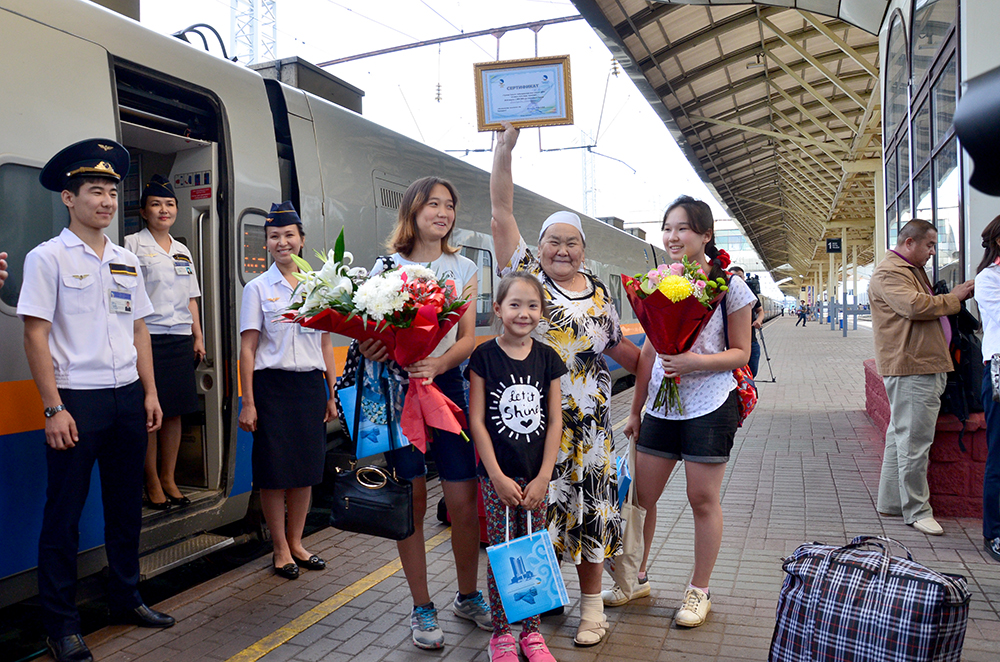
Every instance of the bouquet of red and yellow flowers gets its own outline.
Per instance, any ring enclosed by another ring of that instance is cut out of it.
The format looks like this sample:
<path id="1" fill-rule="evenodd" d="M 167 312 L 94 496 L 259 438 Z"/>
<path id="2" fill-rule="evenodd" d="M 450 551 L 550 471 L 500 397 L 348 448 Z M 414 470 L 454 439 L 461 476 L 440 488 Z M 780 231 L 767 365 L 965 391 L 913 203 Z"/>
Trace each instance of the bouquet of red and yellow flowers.
<path id="1" fill-rule="evenodd" d="M 711 281 L 697 262 L 691 262 L 685 255 L 681 262 L 660 266 L 646 273 L 632 277 L 622 274 L 621 278 L 630 303 L 646 334 L 646 338 L 659 354 L 675 355 L 689 351 L 714 312 L 728 287 L 722 277 Z M 668 409 L 675 408 L 682 413 L 678 387 L 679 378 L 664 377 L 654 401 L 654 407 L 659 408 L 666 402 Z"/>
<path id="2" fill-rule="evenodd" d="M 469 302 L 459 296 L 453 281 L 439 278 L 426 266 L 408 265 L 369 275 L 365 269 L 349 267 L 354 257 L 345 250 L 343 229 L 333 248 L 327 255 L 316 253 L 324 263 L 320 270 L 314 272 L 306 260 L 292 256 L 301 271 L 295 276 L 300 281 L 285 317 L 306 327 L 336 333 L 362 341 L 369 339 L 382 340 L 392 358 L 404 368 L 428 356 L 468 308 Z M 400 428 L 411 444 L 425 452 L 429 437 L 427 427 L 433 427 L 464 435 L 465 418 L 460 408 L 442 393 L 436 385 L 413 379 L 409 386 L 400 421 Z"/>

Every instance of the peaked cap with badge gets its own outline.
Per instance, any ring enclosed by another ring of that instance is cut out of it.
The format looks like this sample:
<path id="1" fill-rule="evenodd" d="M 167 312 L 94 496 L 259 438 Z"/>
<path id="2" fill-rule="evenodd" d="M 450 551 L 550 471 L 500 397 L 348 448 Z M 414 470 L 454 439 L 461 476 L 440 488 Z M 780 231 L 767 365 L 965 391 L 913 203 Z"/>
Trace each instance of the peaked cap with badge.
<path id="1" fill-rule="evenodd" d="M 170 182 L 165 178 L 158 174 L 154 174 L 146 184 L 142 193 L 140 202 L 140 206 L 144 208 L 147 198 L 152 197 L 172 198 L 176 200 L 177 198 Z"/>
<path id="2" fill-rule="evenodd" d="M 63 149 L 50 159 L 43 169 L 38 179 L 45 189 L 57 192 L 64 190 L 68 181 L 76 177 L 99 177 L 120 181 L 129 172 L 130 155 L 126 148 L 114 140 L 95 138 L 78 142 Z"/>
<path id="3" fill-rule="evenodd" d="M 285 201 L 280 203 L 272 203 L 271 209 L 266 218 L 265 227 L 280 227 L 295 224 L 303 224 L 291 201 Z"/>

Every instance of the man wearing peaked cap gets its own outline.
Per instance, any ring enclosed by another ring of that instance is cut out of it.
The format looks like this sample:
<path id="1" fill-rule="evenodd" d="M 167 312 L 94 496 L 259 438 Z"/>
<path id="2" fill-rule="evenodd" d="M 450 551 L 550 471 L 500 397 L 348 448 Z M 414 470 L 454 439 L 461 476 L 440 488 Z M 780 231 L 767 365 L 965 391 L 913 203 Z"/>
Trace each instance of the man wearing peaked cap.
<path id="1" fill-rule="evenodd" d="M 265 227 L 279 227 L 294 224 L 303 224 L 291 201 L 285 201 L 280 203 L 272 203 L 271 209 L 265 220 Z"/>
<path id="2" fill-rule="evenodd" d="M 41 185 L 59 193 L 71 216 L 69 224 L 60 234 L 34 248 L 25 259 L 17 313 L 24 323 L 24 337 L 29 366 L 44 407 L 48 485 L 38 551 L 38 583 L 48 647 L 57 662 L 93 660 L 82 638 L 79 613 L 75 603 L 79 523 L 95 461 L 100 471 L 109 575 L 109 603 L 116 621 L 149 627 L 171 627 L 175 619 L 146 607 L 138 592 L 139 569 L 138 550 L 142 516 L 143 467 L 148 433 L 160 427 L 162 416 L 153 376 L 149 334 L 143 318 L 155 312 L 144 288 L 138 257 L 111 242 L 103 233 L 118 212 L 117 184 L 129 169 L 128 150 L 112 140 L 92 139 L 66 147 L 47 163 L 40 176 Z"/>
<path id="3" fill-rule="evenodd" d="M 67 183 L 76 178 L 100 178 L 120 181 L 129 171 L 130 155 L 126 148 L 115 141 L 104 139 L 88 139 L 66 147 L 50 159 L 40 174 L 40 183 L 47 189 L 57 192 L 65 191 Z"/>

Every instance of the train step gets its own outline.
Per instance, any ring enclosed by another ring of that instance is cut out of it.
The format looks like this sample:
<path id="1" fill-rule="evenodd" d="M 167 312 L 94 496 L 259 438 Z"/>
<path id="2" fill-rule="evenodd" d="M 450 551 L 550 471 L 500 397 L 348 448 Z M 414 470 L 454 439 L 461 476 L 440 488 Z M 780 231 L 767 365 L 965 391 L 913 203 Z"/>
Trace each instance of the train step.
<path id="1" fill-rule="evenodd" d="M 230 546 L 237 542 L 234 538 L 210 533 L 204 533 L 171 546 L 155 551 L 140 558 L 140 575 L 142 580 L 149 579 L 181 565 Z"/>

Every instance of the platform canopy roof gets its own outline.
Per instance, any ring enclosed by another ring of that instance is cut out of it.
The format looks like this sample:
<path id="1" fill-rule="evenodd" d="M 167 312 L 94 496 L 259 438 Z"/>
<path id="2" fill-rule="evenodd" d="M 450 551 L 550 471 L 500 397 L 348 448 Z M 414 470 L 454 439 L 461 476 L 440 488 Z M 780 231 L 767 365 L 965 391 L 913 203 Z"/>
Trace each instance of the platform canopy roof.
<path id="1" fill-rule="evenodd" d="M 860 243 L 859 263 L 874 261 L 875 171 L 881 169 L 881 113 L 877 33 L 887 10 L 888 0 L 785 0 L 750 2 L 743 0 L 572 0 L 615 55 L 665 123 L 701 177 L 742 226 L 776 280 L 790 275 L 789 292 L 803 282 L 819 261 L 826 262 L 825 237 L 841 237 L 842 228 L 848 228 L 848 243 Z"/>

